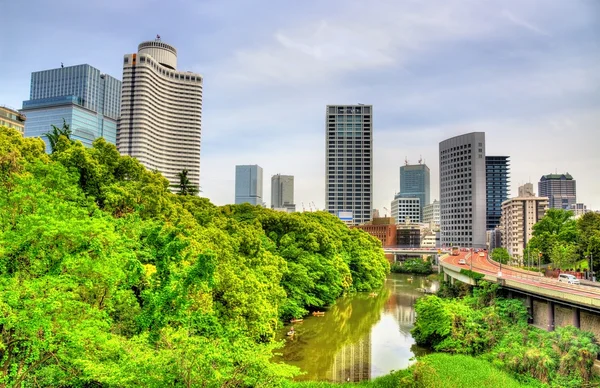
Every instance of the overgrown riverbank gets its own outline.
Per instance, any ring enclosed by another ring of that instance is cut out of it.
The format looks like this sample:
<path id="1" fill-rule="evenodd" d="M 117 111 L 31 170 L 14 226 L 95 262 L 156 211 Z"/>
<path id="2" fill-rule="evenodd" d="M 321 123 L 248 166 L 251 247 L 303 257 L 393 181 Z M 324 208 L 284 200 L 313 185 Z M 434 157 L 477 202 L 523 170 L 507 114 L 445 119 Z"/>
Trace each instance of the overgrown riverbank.
<path id="1" fill-rule="evenodd" d="M 115 146 L 98 138 L 91 149 L 69 139 L 68 130 L 55 129 L 52 139 L 52 155 L 46 155 L 43 140 L 23 137 L 16 130 L 0 127 L 0 352 L 0 386 L 60 386 L 135 387 L 234 386 L 239 387 L 276 386 L 299 373 L 299 369 L 272 361 L 272 351 L 281 345 L 272 340 L 282 321 L 325 308 L 346 292 L 375 290 L 381 287 L 389 267 L 379 241 L 362 231 L 349 228 L 335 217 L 325 212 L 288 214 L 248 205 L 215 206 L 203 197 L 170 194 L 168 181 L 158 173 L 149 171 L 133 158 L 120 156 Z"/>
<path id="2" fill-rule="evenodd" d="M 571 326 L 558 328 L 553 333 L 538 329 L 527 324 L 527 310 L 519 300 L 502 298 L 498 293 L 498 285 L 481 282 L 479 286 L 472 289 L 472 293 L 460 298 L 445 299 L 437 296 L 429 296 L 419 299 L 415 306 L 417 318 L 412 334 L 418 344 L 431 347 L 434 351 L 476 356 L 509 373 L 522 382 L 535 385 L 542 383 L 554 387 L 581 387 L 589 383 L 592 378 L 591 369 L 600 348 L 591 333 L 584 332 Z"/>
<path id="3" fill-rule="evenodd" d="M 430 257 L 425 260 L 418 258 L 409 259 L 405 261 L 401 262 L 401 261 L 393 263 L 391 266 L 391 272 L 396 273 L 400 273 L 422 275 L 428 275 L 433 273 L 432 258 Z"/>

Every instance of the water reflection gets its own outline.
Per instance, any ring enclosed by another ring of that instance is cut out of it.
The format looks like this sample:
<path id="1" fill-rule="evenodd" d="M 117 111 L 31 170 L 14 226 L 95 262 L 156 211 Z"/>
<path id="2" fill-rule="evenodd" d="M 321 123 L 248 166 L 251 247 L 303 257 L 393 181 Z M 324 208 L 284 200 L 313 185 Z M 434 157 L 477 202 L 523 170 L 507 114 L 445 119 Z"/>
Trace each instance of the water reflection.
<path id="1" fill-rule="evenodd" d="M 415 317 L 413 306 L 415 301 L 422 293 L 419 289 L 436 291 L 438 287 L 437 282 L 424 277 L 395 274 L 390 274 L 386 280 L 385 287 L 375 295 L 361 294 L 340 298 L 335 305 L 330 308 L 323 317 L 309 317 L 302 322 L 293 324 L 295 333 L 293 337 L 287 337 L 285 347 L 281 350 L 283 361 L 299 367 L 307 373 L 297 380 L 318 380 L 342 382 L 367 380 L 409 366 L 414 355 L 424 354 L 425 350 L 416 346 L 410 332 L 413 326 Z M 281 333 L 282 339 L 291 327 L 287 326 Z"/>

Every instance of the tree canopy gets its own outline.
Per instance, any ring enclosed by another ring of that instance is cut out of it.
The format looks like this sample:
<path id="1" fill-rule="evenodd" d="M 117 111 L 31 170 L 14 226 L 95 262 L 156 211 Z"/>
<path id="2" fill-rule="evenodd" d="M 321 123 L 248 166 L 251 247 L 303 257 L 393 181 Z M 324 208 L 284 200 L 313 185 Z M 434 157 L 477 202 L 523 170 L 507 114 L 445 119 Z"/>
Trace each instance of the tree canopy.
<path id="1" fill-rule="evenodd" d="M 329 213 L 284 213 L 245 204 L 216 207 L 203 197 L 170 194 L 168 182 L 161 174 L 147 170 L 133 158 L 118 155 L 116 147 L 99 138 L 90 149 L 59 135 L 51 156 L 46 155 L 43 140 L 22 137 L 17 131 L 0 126 L 0 386 L 198 386 L 267 386 L 299 373 L 297 369 L 272 361 L 272 351 L 280 345 L 272 340 L 282 321 L 330 305 L 345 292 L 374 290 L 382 285 L 389 266 L 378 241 L 362 231 L 350 229 Z"/>

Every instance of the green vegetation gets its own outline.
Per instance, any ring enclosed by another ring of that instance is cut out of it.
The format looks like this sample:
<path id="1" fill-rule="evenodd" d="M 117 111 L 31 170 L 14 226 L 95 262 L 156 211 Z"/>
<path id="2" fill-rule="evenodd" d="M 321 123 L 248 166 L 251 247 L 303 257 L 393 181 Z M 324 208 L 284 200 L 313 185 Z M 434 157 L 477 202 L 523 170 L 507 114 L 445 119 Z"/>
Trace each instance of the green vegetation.
<path id="1" fill-rule="evenodd" d="M 461 269 L 460 272 L 460 273 L 465 275 L 474 280 L 478 281 L 484 278 L 486 276 L 485 275 L 474 271 L 465 269 Z"/>
<path id="2" fill-rule="evenodd" d="M 473 288 L 472 294 L 461 299 L 443 299 L 437 296 L 430 296 L 419 299 L 415 306 L 417 318 L 412 334 L 418 344 L 430 346 L 436 351 L 459 354 L 478 356 L 490 362 L 495 366 L 512 374 L 521 381 L 533 384 L 539 382 L 558 387 L 579 387 L 589 382 L 593 363 L 600 348 L 591 333 L 581 331 L 571 326 L 560 328 L 553 332 L 547 332 L 527 325 L 527 310 L 519 300 L 500 298 L 497 294 L 498 285 L 482 282 L 479 287 Z"/>
<path id="3" fill-rule="evenodd" d="M 537 261 L 538 254 L 542 254 L 542 263 L 551 263 L 554 268 L 567 269 L 587 269 L 589 261 L 593 258 L 595 268 L 600 268 L 600 213 L 588 213 L 575 220 L 573 216 L 573 212 L 559 209 L 549 209 L 545 215 L 534 227 L 533 237 L 528 244 L 524 257 L 530 257 Z"/>
<path id="4" fill-rule="evenodd" d="M 158 173 L 147 170 L 133 158 L 120 156 L 115 147 L 98 138 L 89 149 L 59 133 L 54 142 L 52 155 L 45 155 L 42 139 L 23 138 L 17 131 L 0 127 L 0 346 L 0 386 L 74 386 L 130 387 L 229 386 L 243 387 L 276 386 L 300 372 L 295 368 L 271 361 L 272 351 L 281 345 L 273 341 L 281 319 L 303 316 L 311 310 L 326 308 L 345 292 L 379 289 L 389 268 L 378 240 L 359 230 L 350 230 L 336 218 L 324 212 L 286 214 L 248 205 L 214 206 L 205 199 L 190 195 L 171 195 L 168 181 Z"/>
<path id="5" fill-rule="evenodd" d="M 491 258 L 495 261 L 499 263 L 506 264 L 509 262 L 510 258 L 508 251 L 504 248 L 499 247 L 492 250 L 491 254 Z"/>
<path id="6" fill-rule="evenodd" d="M 406 370 L 397 371 L 370 381 L 342 385 L 359 388 L 392 388 L 403 387 L 422 388 L 431 387 L 440 388 L 471 387 L 487 387 L 491 388 L 500 387 L 504 388 L 521 387 L 536 387 L 541 385 L 535 382 L 528 384 L 518 381 L 507 373 L 496 368 L 489 361 L 464 355 L 452 355 L 441 353 L 436 353 L 419 358 L 418 362 Z M 291 382 L 283 385 L 287 388 L 333 388 L 343 386 L 335 383 L 317 382 Z"/>
<path id="7" fill-rule="evenodd" d="M 424 275 L 428 275 L 433 273 L 433 268 L 430 259 L 426 260 L 415 258 L 413 259 L 409 259 L 403 262 L 396 262 L 391 265 L 391 272 L 398 273 L 404 273 Z"/>

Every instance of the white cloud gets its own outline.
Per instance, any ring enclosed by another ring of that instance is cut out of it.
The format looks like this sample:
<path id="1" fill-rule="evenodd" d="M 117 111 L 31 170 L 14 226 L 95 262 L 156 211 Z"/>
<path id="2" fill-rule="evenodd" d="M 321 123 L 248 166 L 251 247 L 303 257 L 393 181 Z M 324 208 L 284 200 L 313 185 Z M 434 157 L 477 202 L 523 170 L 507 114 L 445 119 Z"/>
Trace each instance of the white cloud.
<path id="1" fill-rule="evenodd" d="M 550 36 L 550 34 L 546 31 L 545 31 L 529 22 L 517 17 L 507 10 L 503 10 L 501 15 L 511 22 L 518 26 L 525 28 L 539 35 Z"/>

